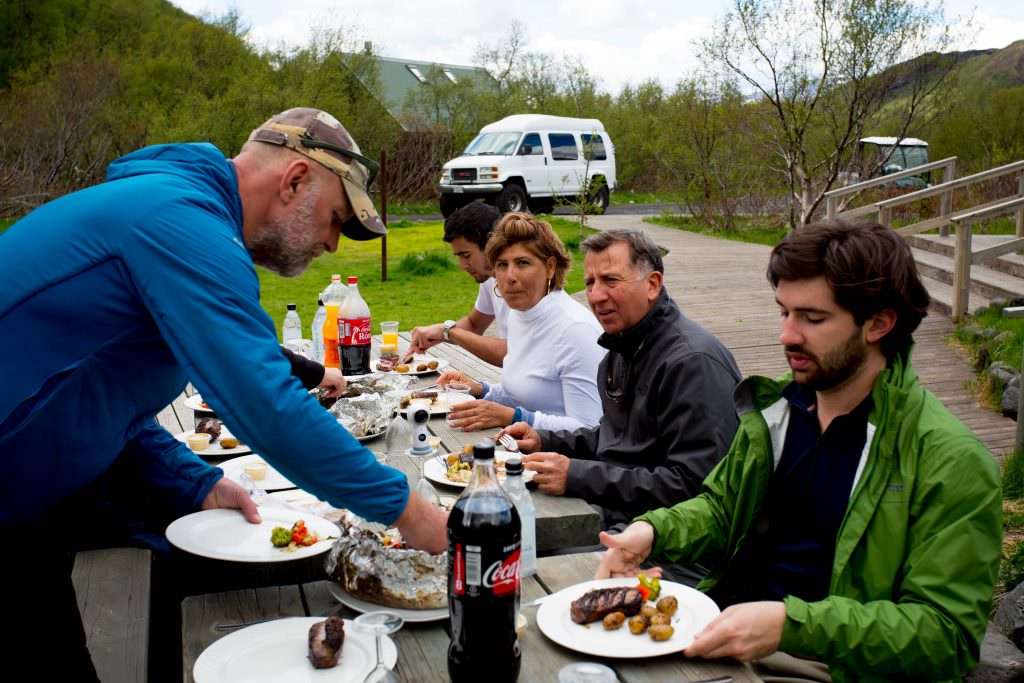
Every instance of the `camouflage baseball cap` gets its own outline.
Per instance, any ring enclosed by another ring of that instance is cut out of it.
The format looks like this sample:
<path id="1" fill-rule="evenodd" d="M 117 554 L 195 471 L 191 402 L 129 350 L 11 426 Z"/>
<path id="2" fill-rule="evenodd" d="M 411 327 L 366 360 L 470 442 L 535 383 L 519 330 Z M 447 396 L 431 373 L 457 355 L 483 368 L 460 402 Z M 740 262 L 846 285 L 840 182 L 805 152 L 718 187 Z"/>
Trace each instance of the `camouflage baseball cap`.
<path id="1" fill-rule="evenodd" d="M 369 196 L 368 189 L 380 168 L 377 162 L 362 155 L 354 140 L 340 122 L 327 112 L 313 108 L 293 108 L 273 116 L 250 134 L 249 140 L 284 146 L 316 161 L 339 176 L 355 215 L 343 224 L 341 230 L 346 237 L 355 240 L 369 240 L 388 234 Z"/>

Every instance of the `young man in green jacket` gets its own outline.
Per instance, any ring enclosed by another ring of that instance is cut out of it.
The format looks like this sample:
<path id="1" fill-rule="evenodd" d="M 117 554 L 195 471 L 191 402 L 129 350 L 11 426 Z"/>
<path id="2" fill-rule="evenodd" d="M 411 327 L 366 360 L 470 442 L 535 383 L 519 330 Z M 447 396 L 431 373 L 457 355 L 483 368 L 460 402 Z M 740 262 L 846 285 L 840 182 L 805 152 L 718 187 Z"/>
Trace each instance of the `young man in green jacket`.
<path id="1" fill-rule="evenodd" d="M 724 609 L 683 652 L 688 657 L 747 659 L 765 680 L 871 681 L 957 680 L 977 662 L 1001 551 L 1001 504 L 996 462 L 977 438 L 919 383 L 910 365 L 911 335 L 925 314 L 930 299 L 917 274 L 910 251 L 900 237 L 880 224 L 838 221 L 811 224 L 790 234 L 772 250 L 768 272 L 780 311 L 781 339 L 792 373 L 779 381 L 749 377 L 735 391 L 741 424 L 727 456 L 708 476 L 699 497 L 640 516 L 620 535 L 601 534 L 606 551 L 597 576 L 633 575 L 646 559 L 717 562 L 717 567 L 701 585 Z"/>

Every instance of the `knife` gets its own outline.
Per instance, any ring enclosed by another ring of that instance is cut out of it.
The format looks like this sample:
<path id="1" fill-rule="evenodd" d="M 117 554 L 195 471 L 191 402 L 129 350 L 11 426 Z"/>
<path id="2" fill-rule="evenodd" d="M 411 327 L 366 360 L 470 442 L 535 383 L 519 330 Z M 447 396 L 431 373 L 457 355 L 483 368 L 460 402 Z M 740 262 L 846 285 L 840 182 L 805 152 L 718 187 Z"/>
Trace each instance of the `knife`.
<path id="1" fill-rule="evenodd" d="M 531 601 L 520 606 L 521 609 L 531 607 L 538 606 L 550 598 L 554 596 L 554 594 L 549 594 L 540 597 Z"/>

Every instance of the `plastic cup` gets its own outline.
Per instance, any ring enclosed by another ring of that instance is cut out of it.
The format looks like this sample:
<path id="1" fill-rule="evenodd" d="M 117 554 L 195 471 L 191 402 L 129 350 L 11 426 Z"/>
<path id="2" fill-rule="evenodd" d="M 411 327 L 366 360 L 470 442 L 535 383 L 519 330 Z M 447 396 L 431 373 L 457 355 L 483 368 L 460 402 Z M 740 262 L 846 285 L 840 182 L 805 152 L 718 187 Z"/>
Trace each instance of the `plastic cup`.
<path id="1" fill-rule="evenodd" d="M 394 345 L 396 349 L 398 345 L 398 331 L 399 321 L 387 321 L 381 322 L 382 342 L 382 346 Z"/>
<path id="2" fill-rule="evenodd" d="M 470 393 L 471 388 L 470 385 L 458 382 L 449 382 L 445 389 L 445 401 L 449 409 L 453 406 L 465 402 L 474 400 L 474 398 Z M 450 424 L 451 413 L 449 413 L 445 420 Z"/>

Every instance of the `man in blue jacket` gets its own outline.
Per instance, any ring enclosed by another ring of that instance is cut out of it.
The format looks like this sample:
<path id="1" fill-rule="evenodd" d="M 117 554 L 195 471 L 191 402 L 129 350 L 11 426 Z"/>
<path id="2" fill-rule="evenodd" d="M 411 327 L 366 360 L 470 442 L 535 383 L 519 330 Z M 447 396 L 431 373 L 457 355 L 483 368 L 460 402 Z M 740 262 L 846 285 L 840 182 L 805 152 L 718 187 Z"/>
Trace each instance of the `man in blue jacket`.
<path id="1" fill-rule="evenodd" d="M 444 514 L 410 492 L 404 474 L 380 464 L 291 375 L 270 317 L 261 309 L 256 264 L 287 277 L 297 276 L 323 251 L 335 252 L 340 234 L 362 241 L 387 233 L 366 191 L 377 171 L 336 118 L 316 109 L 292 109 L 273 117 L 256 129 L 235 159 L 227 159 L 210 144 L 173 144 L 145 148 L 113 161 L 103 184 L 57 199 L 33 211 L 0 237 L 0 461 L 0 527 L 8 537 L 37 538 L 24 548 L 39 561 L 3 562 L 2 582 L 14 601 L 5 606 L 20 617 L 42 613 L 46 638 L 23 627 L 24 636 L 4 640 L 3 652 L 23 658 L 58 643 L 62 656 L 46 662 L 67 665 L 79 680 L 92 672 L 76 607 L 66 599 L 70 586 L 66 556 L 48 551 L 60 506 L 104 478 L 112 470 L 131 473 L 136 496 L 173 516 L 208 508 L 239 508 L 250 522 L 260 521 L 254 501 L 218 468 L 207 465 L 156 423 L 154 416 L 191 381 L 232 431 L 300 487 L 369 519 L 398 526 L 410 545 L 439 553 L 445 546 Z M 66 596 L 50 607 L 41 601 L 41 594 Z"/>

